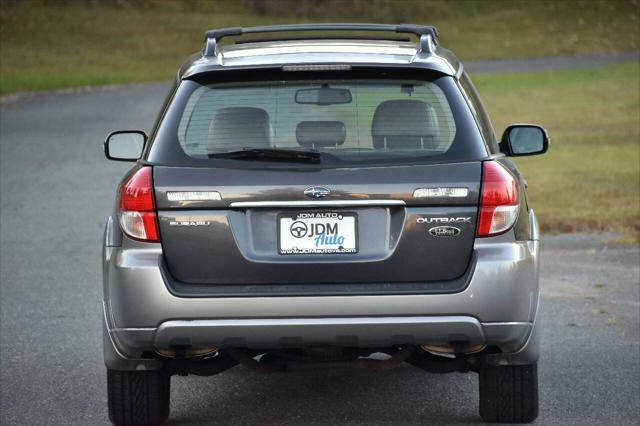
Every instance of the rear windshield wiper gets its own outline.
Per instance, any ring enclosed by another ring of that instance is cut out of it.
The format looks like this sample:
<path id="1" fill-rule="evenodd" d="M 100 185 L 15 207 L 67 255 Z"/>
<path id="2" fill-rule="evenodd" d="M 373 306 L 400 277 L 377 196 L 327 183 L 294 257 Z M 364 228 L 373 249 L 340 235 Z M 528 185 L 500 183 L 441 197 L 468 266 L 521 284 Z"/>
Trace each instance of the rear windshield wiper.
<path id="1" fill-rule="evenodd" d="M 286 149 L 273 149 L 250 148 L 241 150 L 210 154 L 207 157 L 212 158 L 237 159 L 242 160 L 259 160 L 278 161 L 301 162 L 306 162 L 315 163 L 320 162 L 321 154 L 316 151 L 290 150 Z"/>

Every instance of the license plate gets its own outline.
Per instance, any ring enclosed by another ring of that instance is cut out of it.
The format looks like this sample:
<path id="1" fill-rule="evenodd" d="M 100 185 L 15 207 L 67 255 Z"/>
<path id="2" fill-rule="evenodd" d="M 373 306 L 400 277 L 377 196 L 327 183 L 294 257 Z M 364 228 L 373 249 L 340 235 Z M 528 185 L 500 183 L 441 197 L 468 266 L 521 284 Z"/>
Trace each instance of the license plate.
<path id="1" fill-rule="evenodd" d="M 357 217 L 355 213 L 320 212 L 302 212 L 304 213 L 283 214 L 278 217 L 279 253 L 283 255 L 296 254 L 350 254 L 357 253 Z"/>

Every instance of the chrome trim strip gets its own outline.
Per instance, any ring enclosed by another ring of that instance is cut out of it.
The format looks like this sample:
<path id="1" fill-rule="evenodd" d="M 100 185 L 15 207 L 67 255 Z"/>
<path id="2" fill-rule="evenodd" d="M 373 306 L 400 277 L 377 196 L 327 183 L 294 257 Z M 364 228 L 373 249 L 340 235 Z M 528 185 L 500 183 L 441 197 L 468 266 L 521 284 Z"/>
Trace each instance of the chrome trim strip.
<path id="1" fill-rule="evenodd" d="M 456 79 L 460 79 L 464 71 L 464 68 L 462 63 L 460 63 L 459 68 L 456 73 L 455 75 Z"/>
<path id="2" fill-rule="evenodd" d="M 245 202 L 234 202 L 230 203 L 230 208 L 260 208 L 283 207 L 338 207 L 343 206 L 347 207 L 358 206 L 404 206 L 405 202 L 402 200 L 388 199 L 390 200 L 347 200 L 299 201 L 267 201 Z"/>
<path id="3" fill-rule="evenodd" d="M 533 209 L 530 209 L 529 213 L 530 231 L 531 237 L 530 235 L 531 240 L 532 240 L 536 241 L 540 239 L 540 234 L 538 222 L 535 214 Z"/>
<path id="4" fill-rule="evenodd" d="M 515 321 L 511 322 L 482 322 L 481 324 L 484 326 L 532 326 L 533 324 L 532 322 L 522 321 Z"/>

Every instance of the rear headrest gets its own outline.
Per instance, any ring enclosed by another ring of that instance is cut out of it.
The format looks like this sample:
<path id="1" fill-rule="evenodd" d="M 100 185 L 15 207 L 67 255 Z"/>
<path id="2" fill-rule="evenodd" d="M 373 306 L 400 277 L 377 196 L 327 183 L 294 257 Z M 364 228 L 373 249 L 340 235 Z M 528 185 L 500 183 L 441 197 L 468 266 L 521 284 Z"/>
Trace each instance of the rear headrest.
<path id="1" fill-rule="evenodd" d="M 346 129 L 344 123 L 339 121 L 303 121 L 298 124 L 296 128 L 296 137 L 298 144 L 307 147 L 324 147 L 340 145 L 344 143 L 346 138 Z"/>
<path id="2" fill-rule="evenodd" d="M 433 107 L 420 100 L 390 100 L 385 101 L 378 105 L 374 114 L 372 124 L 372 137 L 379 137 L 408 136 L 421 137 L 435 137 L 438 133 L 438 124 Z"/>
<path id="3" fill-rule="evenodd" d="M 270 128 L 269 115 L 264 109 L 249 107 L 230 107 L 217 110 L 210 124 L 208 134 L 208 148 L 215 149 L 230 147 L 238 148 L 245 147 L 270 147 Z"/>

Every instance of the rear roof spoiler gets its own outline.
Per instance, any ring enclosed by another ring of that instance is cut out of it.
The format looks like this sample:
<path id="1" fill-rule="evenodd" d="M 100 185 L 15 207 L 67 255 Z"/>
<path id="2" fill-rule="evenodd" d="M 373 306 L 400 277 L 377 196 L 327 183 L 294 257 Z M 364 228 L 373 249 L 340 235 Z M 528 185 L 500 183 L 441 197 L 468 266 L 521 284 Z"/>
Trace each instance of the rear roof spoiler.
<path id="1" fill-rule="evenodd" d="M 419 52 L 433 53 L 438 36 L 437 29 L 432 26 L 407 24 L 401 24 L 397 25 L 387 24 L 345 23 L 335 23 L 333 24 L 305 24 L 283 25 L 249 27 L 245 28 L 241 27 L 233 27 L 210 30 L 205 33 L 205 42 L 203 52 L 203 57 L 214 57 L 218 55 L 218 45 L 223 38 L 233 36 L 241 36 L 246 34 L 265 33 L 294 32 L 309 31 L 344 31 L 344 32 L 355 31 L 389 32 L 413 34 L 419 38 Z M 305 39 L 298 36 L 296 40 Z M 367 39 L 366 35 L 361 39 Z M 309 39 L 315 38 L 310 35 Z"/>

